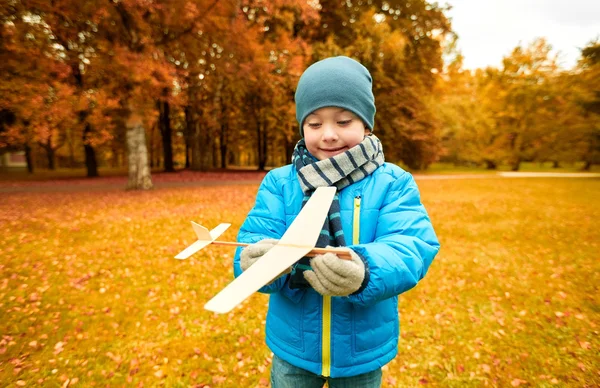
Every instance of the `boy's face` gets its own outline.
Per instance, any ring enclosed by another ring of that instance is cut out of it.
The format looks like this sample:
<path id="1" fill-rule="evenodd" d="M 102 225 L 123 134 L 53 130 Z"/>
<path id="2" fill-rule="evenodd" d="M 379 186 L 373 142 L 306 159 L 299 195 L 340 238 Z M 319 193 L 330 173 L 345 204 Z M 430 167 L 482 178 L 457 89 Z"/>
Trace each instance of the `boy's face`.
<path id="1" fill-rule="evenodd" d="M 339 154 L 359 144 L 370 131 L 365 126 L 361 119 L 353 113 L 342 108 L 334 107 L 325 107 L 312 112 L 305 120 L 303 126 L 303 130 L 306 146 L 309 152 L 319 160 L 323 160 Z"/>

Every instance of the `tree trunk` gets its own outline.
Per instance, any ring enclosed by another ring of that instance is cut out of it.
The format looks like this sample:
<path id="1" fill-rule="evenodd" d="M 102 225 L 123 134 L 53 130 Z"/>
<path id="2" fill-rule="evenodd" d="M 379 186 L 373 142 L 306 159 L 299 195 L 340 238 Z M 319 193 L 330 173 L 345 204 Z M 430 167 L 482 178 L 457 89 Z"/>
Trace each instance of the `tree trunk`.
<path id="1" fill-rule="evenodd" d="M 489 160 L 484 160 L 484 161 L 486 164 L 486 169 L 489 170 L 493 170 L 497 169 L 497 163 L 495 161 Z"/>
<path id="2" fill-rule="evenodd" d="M 219 138 L 217 139 L 217 131 L 219 128 L 219 124 L 223 125 L 224 119 L 223 112 L 224 112 L 222 95 L 224 86 L 224 80 L 221 74 L 217 73 L 216 85 L 213 100 L 213 114 L 218 124 L 208 130 L 212 132 L 212 136 L 209 135 L 206 144 L 211 146 L 206 148 L 212 153 L 207 160 L 207 166 L 209 163 L 211 168 L 216 168 L 220 165 L 218 160 L 220 153 L 219 149 L 220 145 L 216 141 L 221 139 L 221 134 L 219 134 Z"/>
<path id="3" fill-rule="evenodd" d="M 258 153 L 258 171 L 264 171 L 266 165 L 267 155 L 266 132 L 261 122 L 259 120 L 257 127 L 257 131 Z"/>
<path id="4" fill-rule="evenodd" d="M 201 133 L 200 122 L 195 121 L 193 127 L 193 132 L 191 136 L 192 146 L 192 154 L 191 169 L 197 171 L 202 171 L 202 163 L 201 140 Z"/>
<path id="5" fill-rule="evenodd" d="M 190 168 L 190 148 L 189 141 L 190 140 L 186 139 L 185 150 L 185 168 L 188 169 Z"/>
<path id="6" fill-rule="evenodd" d="M 154 142 L 155 136 L 154 132 L 155 132 L 156 125 L 153 125 L 151 129 L 150 128 L 149 143 L 149 155 L 150 167 L 151 169 L 155 167 L 155 149 Z"/>
<path id="7" fill-rule="evenodd" d="M 55 170 L 54 155 L 54 150 L 52 146 L 51 139 L 51 137 L 48 137 L 45 142 L 38 141 L 38 145 L 46 152 L 47 162 L 47 166 L 49 170 Z"/>
<path id="8" fill-rule="evenodd" d="M 70 129 L 66 131 L 67 136 L 67 140 L 69 151 L 69 166 L 70 168 L 74 168 L 76 163 L 75 158 L 74 136 L 73 132 L 73 128 L 70 128 Z"/>
<path id="9" fill-rule="evenodd" d="M 226 169 L 227 167 L 227 146 L 226 135 L 227 131 L 226 126 L 222 125 L 221 128 L 220 145 L 221 167 L 221 168 Z"/>
<path id="10" fill-rule="evenodd" d="M 263 160 L 262 150 L 263 150 L 262 146 L 261 135 L 261 125 L 259 120 L 257 117 L 256 128 L 256 136 L 257 146 L 258 166 L 258 170 L 260 171 L 264 170 L 264 165 L 260 164 Z"/>
<path id="11" fill-rule="evenodd" d="M 202 170 L 206 171 L 211 165 L 211 162 L 214 138 L 210 134 L 211 129 L 208 127 L 201 127 L 202 131 L 201 132 L 201 139 L 200 144 L 203 148 L 202 161 L 201 160 L 202 166 Z"/>
<path id="12" fill-rule="evenodd" d="M 553 165 L 552 167 L 553 169 L 560 168 L 560 162 L 558 161 L 553 161 Z"/>
<path id="13" fill-rule="evenodd" d="M 521 160 L 520 158 L 516 158 L 518 159 L 514 160 L 511 166 L 511 171 L 519 171 L 520 167 Z"/>
<path id="14" fill-rule="evenodd" d="M 119 166 L 119 151 L 114 142 L 112 142 L 111 149 L 112 156 L 111 161 L 111 167 L 113 167 L 114 168 Z"/>
<path id="15" fill-rule="evenodd" d="M 172 140 L 172 133 L 170 123 L 170 104 L 166 101 L 158 101 L 157 105 L 159 109 L 159 125 L 160 131 L 162 138 L 163 148 L 164 170 L 166 172 L 175 172 L 173 161 Z"/>
<path id="16" fill-rule="evenodd" d="M 185 167 L 186 169 L 190 168 L 190 158 L 191 144 L 190 139 L 193 126 L 192 108 L 189 104 L 184 110 L 186 126 L 184 134 L 185 146 Z"/>
<path id="17" fill-rule="evenodd" d="M 212 137 L 212 159 L 211 168 L 217 168 L 219 165 L 219 159 L 218 161 L 219 155 L 219 145 L 217 144 L 216 137 Z"/>
<path id="18" fill-rule="evenodd" d="M 145 131 L 143 124 L 142 117 L 129 108 L 129 114 L 126 120 L 126 135 L 128 155 L 128 169 L 129 175 L 126 189 L 131 190 L 147 190 L 153 187 L 149 165 Z"/>
<path id="19" fill-rule="evenodd" d="M 50 142 L 50 140 L 48 140 L 48 144 L 44 147 L 47 153 L 48 164 L 48 168 L 51 170 L 55 170 L 55 151 L 52 146 Z"/>
<path id="20" fill-rule="evenodd" d="M 590 171 L 592 164 L 592 162 L 588 160 L 584 162 L 586 163 L 585 164 L 583 168 L 584 171 Z"/>
<path id="21" fill-rule="evenodd" d="M 513 132 L 509 135 L 511 140 L 510 145 L 511 151 L 512 149 L 513 154 L 511 158 L 512 159 L 511 166 L 511 171 L 518 171 L 520 167 L 521 159 L 521 142 L 519 138 L 519 133 Z"/>
<path id="22" fill-rule="evenodd" d="M 206 129 L 202 127 L 201 118 L 203 114 L 202 109 L 206 106 L 208 101 L 204 100 L 201 95 L 197 95 L 197 86 L 188 88 L 188 105 L 186 108 L 186 137 L 187 147 L 189 147 L 191 160 L 188 161 L 191 170 L 198 171 L 203 171 L 205 166 L 203 149 L 208 150 L 208 143 L 206 137 Z M 191 84 L 195 84 L 198 74 L 196 73 L 191 75 L 188 81 Z"/>
<path id="23" fill-rule="evenodd" d="M 91 132 L 91 127 L 90 123 L 86 123 L 85 128 L 83 134 L 83 140 L 85 155 L 85 161 L 87 172 L 87 177 L 97 177 L 99 176 L 97 167 L 97 163 L 94 148 L 89 144 L 88 137 Z"/>
<path id="24" fill-rule="evenodd" d="M 268 134 L 266 128 L 263 128 L 262 135 L 263 135 L 262 139 L 263 151 L 263 159 L 261 164 L 262 166 L 261 171 L 265 169 L 268 159 L 268 151 L 267 153 L 268 147 Z"/>
<path id="25" fill-rule="evenodd" d="M 292 137 L 291 139 L 286 136 L 285 141 L 285 159 L 286 157 L 284 164 L 290 163 L 293 155 L 293 152 L 295 148 L 295 144 Z"/>
<path id="26" fill-rule="evenodd" d="M 30 144 L 25 144 L 25 156 L 27 164 L 27 167 L 28 173 L 32 174 L 34 172 L 34 168 L 33 164 L 31 148 L 29 145 Z"/>
<path id="27" fill-rule="evenodd" d="M 85 162 L 87 173 L 87 177 L 97 177 L 99 176 L 95 151 L 89 140 L 91 136 L 92 130 L 91 124 L 87 120 L 90 113 L 90 109 L 86 109 L 79 112 L 79 124 L 84 124 L 84 130 L 82 136 L 84 151 Z M 79 67 L 79 60 L 71 62 L 72 73 L 75 80 L 75 84 L 77 88 L 77 92 L 81 95 L 84 88 L 83 75 Z"/>
<path id="28" fill-rule="evenodd" d="M 99 175 L 97 166 L 97 162 L 94 148 L 90 145 L 84 145 L 85 155 L 85 161 L 87 173 L 87 177 L 98 177 Z"/>

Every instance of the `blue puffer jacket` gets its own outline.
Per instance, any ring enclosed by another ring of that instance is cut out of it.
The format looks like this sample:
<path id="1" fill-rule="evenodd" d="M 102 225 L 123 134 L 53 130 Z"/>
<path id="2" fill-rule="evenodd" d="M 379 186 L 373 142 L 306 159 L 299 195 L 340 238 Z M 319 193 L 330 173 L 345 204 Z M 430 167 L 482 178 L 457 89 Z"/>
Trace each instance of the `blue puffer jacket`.
<path id="1" fill-rule="evenodd" d="M 411 174 L 392 164 L 386 163 L 369 176 L 341 190 L 339 196 L 343 229 L 347 241 L 354 243 L 348 246 L 366 258 L 370 271 L 370 279 L 362 293 L 345 297 L 324 297 L 312 289 L 289 289 L 288 276 L 282 277 L 259 291 L 270 294 L 266 328 L 266 341 L 272 352 L 287 362 L 316 374 L 335 378 L 359 375 L 378 369 L 393 359 L 397 353 L 399 334 L 398 295 L 412 288 L 423 278 L 439 249 L 439 244 L 427 213 L 420 201 L 418 189 Z M 271 171 L 265 177 L 259 189 L 255 205 L 239 231 L 238 242 L 253 243 L 268 238 L 280 238 L 294 220 L 301 209 L 303 196 L 294 167 L 289 165 Z M 241 273 L 238 248 L 234 260 L 234 273 L 237 278 Z"/>

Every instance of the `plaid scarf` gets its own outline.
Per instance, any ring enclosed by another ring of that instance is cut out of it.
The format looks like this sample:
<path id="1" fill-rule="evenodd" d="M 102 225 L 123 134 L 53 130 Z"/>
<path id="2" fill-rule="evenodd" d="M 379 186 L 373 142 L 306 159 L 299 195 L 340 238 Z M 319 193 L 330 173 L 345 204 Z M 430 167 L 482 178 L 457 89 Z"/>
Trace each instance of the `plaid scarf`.
<path id="1" fill-rule="evenodd" d="M 304 139 L 298 142 L 293 152 L 292 161 L 297 171 L 298 178 L 304 195 L 302 205 L 303 207 L 317 187 L 335 186 L 337 190 L 315 247 L 338 246 L 347 246 L 343 231 L 340 216 L 339 191 L 344 188 L 368 176 L 384 163 L 384 156 L 381 143 L 377 137 L 371 134 L 365 137 L 362 142 L 350 149 L 333 157 L 318 161 L 307 150 Z M 290 279 L 290 288 L 310 288 L 309 283 L 304 279 L 303 271 L 311 269 L 309 258 L 304 257 L 293 267 Z"/>

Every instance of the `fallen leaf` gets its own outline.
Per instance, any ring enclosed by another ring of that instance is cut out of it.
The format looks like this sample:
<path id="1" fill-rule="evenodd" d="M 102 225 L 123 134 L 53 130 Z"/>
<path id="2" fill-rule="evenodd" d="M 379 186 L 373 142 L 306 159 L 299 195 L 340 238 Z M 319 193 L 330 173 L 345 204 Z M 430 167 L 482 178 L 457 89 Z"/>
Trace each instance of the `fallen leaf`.
<path id="1" fill-rule="evenodd" d="M 226 377 L 217 375 L 218 376 L 213 376 L 212 381 L 216 384 L 220 384 L 226 381 Z"/>

